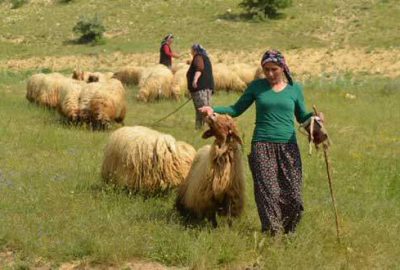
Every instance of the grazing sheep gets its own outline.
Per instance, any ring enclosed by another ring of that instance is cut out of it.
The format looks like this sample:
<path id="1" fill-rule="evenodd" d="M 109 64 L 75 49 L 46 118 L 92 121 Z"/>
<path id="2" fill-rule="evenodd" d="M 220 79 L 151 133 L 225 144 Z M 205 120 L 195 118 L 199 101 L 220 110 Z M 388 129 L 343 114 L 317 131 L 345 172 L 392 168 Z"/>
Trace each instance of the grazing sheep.
<path id="1" fill-rule="evenodd" d="M 66 84 L 61 88 L 59 96 L 60 96 L 60 101 L 57 107 L 58 112 L 63 116 L 69 121 L 73 122 L 77 122 L 79 119 L 79 98 L 80 94 L 86 83 L 78 81 L 71 81 Z"/>
<path id="2" fill-rule="evenodd" d="M 27 92 L 26 97 L 29 101 L 34 102 L 40 105 L 46 106 L 52 108 L 56 108 L 59 103 L 59 94 L 60 90 L 65 84 L 69 83 L 69 79 L 59 73 L 55 73 L 45 74 L 40 73 L 34 75 L 28 80 L 27 85 Z"/>
<path id="3" fill-rule="evenodd" d="M 73 79 L 86 82 L 88 83 L 97 82 L 101 82 L 106 81 L 110 79 L 114 76 L 114 73 L 110 72 L 103 73 L 97 72 L 88 72 L 76 70 L 74 70 L 72 76 Z"/>
<path id="4" fill-rule="evenodd" d="M 175 97 L 176 96 L 179 97 L 185 95 L 189 96 L 189 92 L 186 90 L 188 89 L 187 82 L 186 74 L 189 67 L 187 64 L 185 68 L 182 67 L 175 72 L 173 76 L 173 79 L 171 85 L 171 91 Z"/>
<path id="5" fill-rule="evenodd" d="M 113 121 L 124 124 L 123 120 L 124 121 L 126 113 L 126 104 L 125 91 L 120 81 L 114 80 L 107 83 L 109 88 L 108 91 L 97 91 L 93 96 L 90 102 L 91 122 L 95 127 L 105 128 L 105 126 Z M 113 87 L 109 85 L 114 84 Z"/>
<path id="6" fill-rule="evenodd" d="M 172 64 L 171 70 L 174 75 L 177 71 L 178 71 L 182 69 L 185 69 L 187 71 L 189 67 L 190 66 L 186 63 L 177 63 L 175 64 L 176 63 Z M 190 60 L 189 63 L 191 62 Z"/>
<path id="7" fill-rule="evenodd" d="M 102 167 L 102 176 L 105 182 L 115 184 L 126 187 L 133 191 L 141 191 L 149 193 L 153 193 L 178 186 L 185 178 L 189 170 L 195 154 L 195 149 L 187 143 L 176 141 L 172 136 L 141 126 L 135 126 L 133 127 L 124 127 L 113 132 L 105 148 L 105 155 Z"/>
<path id="8" fill-rule="evenodd" d="M 176 207 L 181 214 L 200 219 L 206 218 L 212 222 L 213 227 L 217 227 L 216 214 L 229 217 L 228 221 L 231 225 L 230 217 L 236 217 L 240 215 L 243 209 L 244 197 L 244 172 L 242 160 L 242 151 L 241 149 L 242 141 L 239 136 L 235 124 L 230 116 L 214 114 L 206 118 L 206 121 L 211 128 L 203 134 L 203 138 L 214 136 L 215 140 L 213 144 L 204 146 L 198 150 L 187 177 L 178 190 L 178 194 L 176 202 Z"/>
<path id="9" fill-rule="evenodd" d="M 242 63 L 236 63 L 238 64 L 233 64 L 229 66 L 230 70 L 238 75 L 239 78 L 247 85 L 248 85 L 255 79 L 256 67 L 248 64 Z"/>
<path id="10" fill-rule="evenodd" d="M 126 100 L 125 89 L 120 81 L 115 79 L 109 79 L 108 81 L 102 82 L 98 82 L 87 84 L 81 92 L 79 99 L 79 116 L 81 121 L 91 124 L 94 128 L 105 128 L 107 124 L 111 123 L 113 121 L 123 124 L 126 112 Z"/>
<path id="11" fill-rule="evenodd" d="M 139 84 L 139 93 L 136 98 L 141 101 L 148 102 L 164 97 L 165 98 L 172 98 L 176 99 L 180 98 L 174 94 L 171 90 L 171 83 L 173 79 L 173 75 L 170 69 L 163 65 L 156 65 L 156 66 L 145 68 L 142 74 Z"/>
<path id="12" fill-rule="evenodd" d="M 246 83 L 242 81 L 238 75 L 230 70 L 228 66 L 222 63 L 219 63 L 213 66 L 213 74 L 215 86 L 216 91 L 217 90 L 221 90 L 232 91 L 243 92 L 246 87 Z"/>
<path id="13" fill-rule="evenodd" d="M 122 83 L 127 84 L 132 84 L 136 85 L 139 83 L 144 67 L 136 66 L 132 66 L 134 67 L 126 67 L 119 71 L 115 73 L 114 72 L 113 78 L 120 80 Z"/>

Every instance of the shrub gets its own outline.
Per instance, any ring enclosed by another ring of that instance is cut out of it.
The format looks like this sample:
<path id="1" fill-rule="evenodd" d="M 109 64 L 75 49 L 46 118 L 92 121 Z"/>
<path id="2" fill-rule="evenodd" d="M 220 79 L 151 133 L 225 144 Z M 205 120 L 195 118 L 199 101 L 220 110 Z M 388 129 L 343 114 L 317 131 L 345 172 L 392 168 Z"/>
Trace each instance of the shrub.
<path id="1" fill-rule="evenodd" d="M 292 0 L 244 0 L 238 5 L 241 7 L 245 9 L 249 14 L 253 15 L 253 17 L 266 18 L 276 18 L 279 14 L 278 10 L 281 9 L 288 7 L 292 4 Z"/>
<path id="2" fill-rule="evenodd" d="M 93 18 L 82 16 L 77 23 L 73 28 L 73 31 L 78 34 L 81 34 L 80 39 L 79 37 L 79 42 L 84 43 L 88 43 L 92 42 L 97 44 L 103 41 L 103 33 L 105 32 L 105 28 L 100 18 L 96 14 Z"/>
<path id="3" fill-rule="evenodd" d="M 28 0 L 11 0 L 12 7 L 10 8 L 15 9 L 16 9 L 22 6 L 28 2 Z"/>

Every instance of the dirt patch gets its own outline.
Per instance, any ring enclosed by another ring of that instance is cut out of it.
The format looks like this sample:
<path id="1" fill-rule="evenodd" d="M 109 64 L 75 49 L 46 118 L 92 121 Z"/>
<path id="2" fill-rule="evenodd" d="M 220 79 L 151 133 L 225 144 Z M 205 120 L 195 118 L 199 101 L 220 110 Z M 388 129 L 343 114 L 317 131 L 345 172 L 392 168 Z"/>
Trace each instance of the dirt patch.
<path id="1" fill-rule="evenodd" d="M 394 49 L 388 50 L 378 49 L 370 51 L 364 48 L 352 49 L 338 49 L 334 50 L 326 48 L 322 49 L 301 49 L 284 51 L 288 61 L 289 66 L 296 76 L 317 76 L 326 73 L 341 73 L 348 72 L 380 75 L 394 78 L 400 76 L 400 49 Z M 0 69 L 22 70 L 47 68 L 56 71 L 67 69 L 78 69 L 95 71 L 99 70 L 116 72 L 123 67 L 131 65 L 147 66 L 158 63 L 158 53 L 130 54 L 124 54 L 116 52 L 111 54 L 82 55 L 78 56 L 44 57 L 35 57 L 24 59 L 13 59 L 4 61 L 0 61 Z M 221 62 L 228 63 L 248 63 L 254 65 L 258 65 L 260 57 L 264 51 L 260 50 L 249 52 L 245 51 L 231 52 L 211 50 L 210 55 L 214 63 Z M 179 61 L 184 62 L 186 58 Z"/>
<path id="2" fill-rule="evenodd" d="M 185 270 L 189 268 L 167 267 L 161 264 L 153 262 L 149 262 L 135 259 L 124 263 L 119 265 L 111 264 L 94 264 L 86 262 L 78 261 L 69 262 L 63 263 L 56 268 L 62 270 L 118 270 L 122 269 L 139 270 Z M 24 263 L 18 262 L 17 256 L 15 252 L 8 250 L 0 251 L 0 269 L 7 268 L 13 269 L 23 266 L 28 266 L 28 264 Z M 37 258 L 34 262 L 29 263 L 29 268 L 35 270 L 49 270 L 54 269 L 55 266 L 41 258 Z"/>

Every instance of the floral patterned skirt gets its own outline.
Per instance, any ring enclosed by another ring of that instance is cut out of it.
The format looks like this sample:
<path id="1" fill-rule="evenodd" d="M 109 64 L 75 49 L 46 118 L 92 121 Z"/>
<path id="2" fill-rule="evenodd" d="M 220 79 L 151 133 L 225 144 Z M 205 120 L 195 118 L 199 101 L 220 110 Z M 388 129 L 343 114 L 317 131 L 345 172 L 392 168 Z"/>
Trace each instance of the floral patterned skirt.
<path id="1" fill-rule="evenodd" d="M 268 232 L 272 235 L 281 232 L 288 233 L 294 231 L 301 218 L 301 214 L 303 210 L 303 204 L 301 195 L 302 179 L 302 167 L 300 154 L 297 143 L 253 142 L 250 155 L 248 156 L 250 168 L 254 179 L 254 188 L 255 198 L 263 232 Z"/>

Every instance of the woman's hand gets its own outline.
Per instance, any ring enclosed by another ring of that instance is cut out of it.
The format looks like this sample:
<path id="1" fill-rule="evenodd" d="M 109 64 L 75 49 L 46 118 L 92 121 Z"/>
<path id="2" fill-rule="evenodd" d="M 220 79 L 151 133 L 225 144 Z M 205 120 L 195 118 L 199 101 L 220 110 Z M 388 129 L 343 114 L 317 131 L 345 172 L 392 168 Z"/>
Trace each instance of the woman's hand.
<path id="1" fill-rule="evenodd" d="M 212 108 L 213 107 L 208 106 L 204 106 L 198 109 L 204 116 L 209 116 L 213 114 L 214 112 Z"/>
<path id="2" fill-rule="evenodd" d="M 192 87 L 195 89 L 197 89 L 197 85 L 198 87 L 197 82 L 197 81 L 194 80 L 192 83 Z"/>

